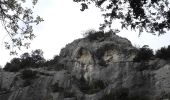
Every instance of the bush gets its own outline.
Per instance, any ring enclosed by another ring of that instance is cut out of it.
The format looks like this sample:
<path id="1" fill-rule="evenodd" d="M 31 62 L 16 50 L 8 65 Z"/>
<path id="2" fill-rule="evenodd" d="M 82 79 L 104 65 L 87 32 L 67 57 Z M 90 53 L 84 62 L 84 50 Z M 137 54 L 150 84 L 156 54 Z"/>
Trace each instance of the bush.
<path id="1" fill-rule="evenodd" d="M 43 51 L 40 49 L 39 49 L 32 51 L 32 53 L 31 54 L 27 53 L 22 54 L 21 57 L 21 69 L 24 68 L 28 67 L 37 68 L 41 66 L 43 63 L 44 65 L 45 60 L 43 56 Z"/>
<path id="2" fill-rule="evenodd" d="M 31 69 L 27 69 L 23 71 L 22 72 L 22 78 L 25 79 L 29 79 L 36 78 L 37 74 L 37 72 L 35 71 L 29 70 Z"/>
<path id="3" fill-rule="evenodd" d="M 26 53 L 22 54 L 20 58 L 13 58 L 10 62 L 5 65 L 4 69 L 5 71 L 16 72 L 20 70 L 20 69 L 29 68 L 27 67 L 35 68 L 40 67 L 43 63 L 44 65 L 45 59 L 43 57 L 43 51 L 39 49 L 36 50 L 31 53 L 33 54 Z"/>
<path id="4" fill-rule="evenodd" d="M 153 51 L 152 49 L 148 48 L 148 46 L 143 46 L 143 47 L 139 49 L 136 56 L 133 60 L 133 61 L 138 62 L 142 61 L 146 61 L 150 59 L 152 59 L 150 58 L 154 56 Z"/>
<path id="5" fill-rule="evenodd" d="M 100 38 L 104 37 L 104 32 L 102 31 L 98 31 L 90 30 L 83 34 L 85 37 L 91 41 L 96 40 Z"/>
<path id="6" fill-rule="evenodd" d="M 162 47 L 162 48 L 156 51 L 156 57 L 167 60 L 168 59 L 170 59 L 170 45 L 166 48 L 167 47 Z"/>
<path id="7" fill-rule="evenodd" d="M 66 64 L 61 63 L 60 61 L 61 57 L 57 55 L 55 56 L 54 57 L 54 58 L 45 62 L 43 65 L 44 66 L 46 66 L 47 70 L 53 70 L 58 71 L 66 69 Z"/>
<path id="8" fill-rule="evenodd" d="M 5 67 L 4 68 L 5 71 L 16 72 L 20 69 L 21 64 L 21 60 L 18 58 L 14 58 L 9 62 L 11 63 L 6 63 Z"/>

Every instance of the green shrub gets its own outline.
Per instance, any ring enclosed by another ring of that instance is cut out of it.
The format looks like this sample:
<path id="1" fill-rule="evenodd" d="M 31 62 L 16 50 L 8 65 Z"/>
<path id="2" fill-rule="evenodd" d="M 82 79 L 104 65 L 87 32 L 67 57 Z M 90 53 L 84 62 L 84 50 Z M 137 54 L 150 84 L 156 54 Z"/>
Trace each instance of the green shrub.
<path id="1" fill-rule="evenodd" d="M 6 63 L 5 67 L 4 68 L 5 71 L 16 72 L 20 70 L 21 63 L 21 59 L 19 58 L 14 58 L 9 62 L 11 63 Z"/>
<path id="2" fill-rule="evenodd" d="M 85 37 L 85 38 L 89 39 L 89 41 L 98 40 L 100 38 L 104 37 L 104 32 L 102 31 L 98 31 L 90 30 L 83 34 Z"/>
<path id="3" fill-rule="evenodd" d="M 42 66 L 44 64 L 45 60 L 43 57 L 43 51 L 39 49 L 38 49 L 34 51 L 33 50 L 31 54 L 27 53 L 23 53 L 20 58 L 13 58 L 10 62 L 5 65 L 4 69 L 5 71 L 16 72 L 22 69 L 30 67 L 32 68 L 36 68 Z"/>
<path id="4" fill-rule="evenodd" d="M 166 59 L 164 60 L 169 59 L 170 59 L 170 45 L 166 48 L 167 47 L 162 47 L 162 48 L 156 51 L 156 57 L 163 59 Z"/>
<path id="5" fill-rule="evenodd" d="M 139 49 L 136 56 L 133 60 L 135 62 L 146 61 L 150 59 L 154 56 L 153 51 L 152 49 L 148 48 L 148 46 L 143 46 L 143 47 Z"/>
<path id="6" fill-rule="evenodd" d="M 43 56 L 43 51 L 40 49 L 39 49 L 32 51 L 32 53 L 31 54 L 27 53 L 22 54 L 21 57 L 21 69 L 30 67 L 33 68 L 37 68 L 43 65 L 41 64 L 44 64 L 45 60 Z"/>

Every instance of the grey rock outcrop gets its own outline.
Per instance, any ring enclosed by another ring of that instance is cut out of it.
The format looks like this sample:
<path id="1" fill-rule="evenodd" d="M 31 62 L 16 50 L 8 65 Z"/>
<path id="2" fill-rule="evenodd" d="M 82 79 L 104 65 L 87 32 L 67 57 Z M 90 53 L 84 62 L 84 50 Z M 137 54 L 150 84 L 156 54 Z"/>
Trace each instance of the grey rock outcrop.
<path id="1" fill-rule="evenodd" d="M 60 63 L 64 64 L 66 67 L 62 70 L 57 71 L 53 70 L 48 70 L 48 65 L 44 68 L 32 68 L 26 69 L 32 71 L 36 73 L 33 77 L 29 78 L 23 76 L 23 70 L 15 73 L 11 72 L 6 72 L 2 70 L 0 73 L 0 100 L 126 100 L 161 100 L 170 98 L 170 61 L 160 60 L 162 59 L 156 59 L 150 60 L 146 62 L 133 62 L 133 58 L 135 57 L 136 53 L 136 48 L 132 46 L 129 40 L 110 33 L 109 33 L 95 40 L 90 40 L 87 38 L 79 39 L 74 41 L 61 50 L 60 57 Z"/>

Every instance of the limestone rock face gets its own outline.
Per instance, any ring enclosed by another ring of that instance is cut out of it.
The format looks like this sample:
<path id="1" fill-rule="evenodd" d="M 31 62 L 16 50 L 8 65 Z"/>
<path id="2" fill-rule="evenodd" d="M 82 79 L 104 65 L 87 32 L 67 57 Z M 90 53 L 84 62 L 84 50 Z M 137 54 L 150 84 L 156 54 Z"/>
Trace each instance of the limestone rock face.
<path id="1" fill-rule="evenodd" d="M 124 38 L 122 38 L 116 35 L 110 35 L 108 36 L 104 36 L 97 40 L 89 41 L 88 38 L 87 38 L 76 40 L 66 46 L 66 48 L 62 49 L 60 55 L 64 57 L 69 57 L 67 58 L 77 60 L 79 61 L 83 63 L 84 63 L 84 61 L 89 63 L 95 63 L 94 61 L 103 60 L 109 63 L 110 62 L 130 61 L 132 61 L 133 58 L 135 54 L 135 49 L 132 45 L 130 41 Z M 89 62 L 88 61 L 88 60 L 92 60 Z"/>
<path id="2" fill-rule="evenodd" d="M 170 61 L 160 60 L 162 59 L 156 59 L 145 62 L 133 62 L 133 58 L 135 57 L 136 53 L 136 48 L 132 46 L 129 40 L 110 33 L 108 33 L 101 37 L 93 40 L 89 40 L 88 38 L 79 39 L 74 41 L 61 50 L 60 57 L 60 62 L 67 67 L 62 70 L 48 70 L 48 66 L 41 68 L 34 68 L 24 69 L 14 73 L 1 70 L 0 73 L 0 100 L 165 100 L 163 99 L 169 100 L 170 96 Z M 36 73 L 33 77 L 24 77 L 23 72 L 25 70 L 30 70 Z M 53 67 L 57 67 L 57 65 Z"/>

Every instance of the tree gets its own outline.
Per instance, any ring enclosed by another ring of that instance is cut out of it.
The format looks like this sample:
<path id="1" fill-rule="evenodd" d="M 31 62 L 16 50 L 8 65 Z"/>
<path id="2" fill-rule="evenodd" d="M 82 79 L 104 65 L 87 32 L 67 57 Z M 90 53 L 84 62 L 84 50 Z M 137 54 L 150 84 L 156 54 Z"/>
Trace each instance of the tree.
<path id="1" fill-rule="evenodd" d="M 82 8 L 79 10 L 83 11 L 89 8 L 87 7 L 92 3 L 103 12 L 102 16 L 104 17 L 104 23 L 100 25 L 100 29 L 103 30 L 107 27 L 111 28 L 113 21 L 118 19 L 120 21 L 122 29 L 125 28 L 127 29 L 130 28 L 133 30 L 139 30 L 140 33 L 144 31 L 145 29 L 145 31 L 153 34 L 156 35 L 155 33 L 159 33 L 157 34 L 160 35 L 164 33 L 168 30 L 170 29 L 170 7 L 169 0 L 73 0 L 74 2 L 81 3 Z"/>
<path id="2" fill-rule="evenodd" d="M 21 68 L 30 67 L 34 68 L 35 67 L 41 67 L 39 66 L 45 62 L 45 60 L 43 56 L 43 51 L 41 49 L 37 49 L 33 51 L 32 50 L 31 54 L 27 53 L 22 54 L 20 58 L 21 58 Z"/>
<path id="3" fill-rule="evenodd" d="M 147 61 L 153 57 L 154 57 L 153 50 L 148 47 L 150 46 L 146 45 L 145 45 L 141 48 L 139 48 L 136 56 L 136 57 L 132 60 L 136 62 Z"/>
<path id="4" fill-rule="evenodd" d="M 31 8 L 24 7 L 21 5 L 27 1 L 25 0 L 0 0 L 0 18 L 2 25 L 5 29 L 11 39 L 11 42 L 13 43 L 7 42 L 5 42 L 5 46 L 6 48 L 11 50 L 11 54 L 15 54 L 17 52 L 11 49 L 15 47 L 17 47 L 19 50 L 21 47 L 22 46 L 28 48 L 30 43 L 28 42 L 23 42 L 26 40 L 31 40 L 36 36 L 33 33 L 33 28 L 34 24 L 39 24 L 39 23 L 44 20 L 39 16 L 36 17 L 36 19 L 33 15 L 33 12 Z M 33 7 L 35 6 L 38 0 L 32 0 Z"/>
<path id="5" fill-rule="evenodd" d="M 32 52 L 31 56 L 32 58 L 34 63 L 43 63 L 45 60 L 43 56 L 43 51 L 41 49 L 37 49 L 33 51 Z"/>
<path id="6" fill-rule="evenodd" d="M 20 58 L 23 60 L 24 59 L 26 59 L 30 57 L 30 54 L 29 53 L 25 53 L 23 54 L 22 54 Z"/>
<path id="7" fill-rule="evenodd" d="M 32 51 L 32 52 L 31 54 L 27 53 L 22 54 L 20 57 L 21 58 L 13 58 L 10 62 L 5 65 L 4 70 L 7 71 L 15 72 L 21 70 L 19 69 L 30 68 L 34 68 L 41 67 L 42 64 L 44 64 L 45 60 L 43 56 L 43 51 L 40 49 L 39 49 Z"/>
<path id="8" fill-rule="evenodd" d="M 21 59 L 19 58 L 14 58 L 9 62 L 11 63 L 7 63 L 4 68 L 5 71 L 15 72 L 19 70 L 21 65 Z"/>
<path id="9" fill-rule="evenodd" d="M 21 58 L 21 69 L 28 67 L 32 66 L 31 67 L 34 65 L 33 59 L 29 53 L 25 53 L 23 54 L 22 54 L 20 58 Z"/>
<path id="10" fill-rule="evenodd" d="M 169 59 L 170 59 L 170 45 L 167 47 L 163 47 L 160 49 L 156 51 L 156 57 L 163 59 L 166 59 L 164 60 Z"/>

